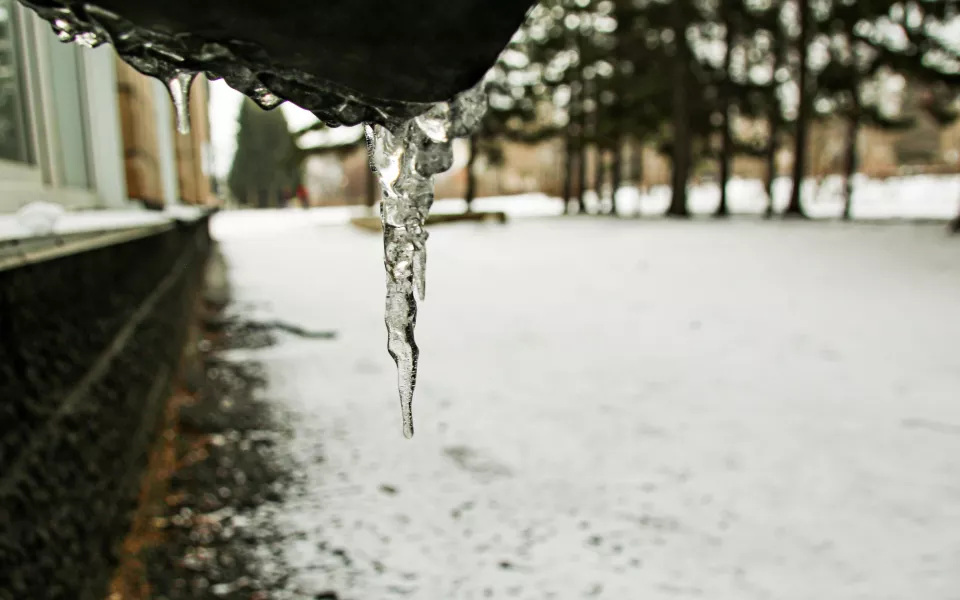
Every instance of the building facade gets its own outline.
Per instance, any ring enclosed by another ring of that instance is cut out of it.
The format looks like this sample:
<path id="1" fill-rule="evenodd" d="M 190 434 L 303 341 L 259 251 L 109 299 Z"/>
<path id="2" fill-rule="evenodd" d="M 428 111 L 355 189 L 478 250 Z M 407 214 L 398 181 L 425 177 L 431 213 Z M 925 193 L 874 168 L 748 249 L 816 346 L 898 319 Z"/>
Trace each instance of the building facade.
<path id="1" fill-rule="evenodd" d="M 93 209 L 157 208 L 180 203 L 209 205 L 217 201 L 211 185 L 206 83 L 202 78 L 195 82 L 191 100 L 193 132 L 185 137 L 176 133 L 171 103 L 163 83 L 143 76 L 119 61 L 109 45 L 91 49 L 59 42 L 48 24 L 13 0 L 0 0 L 0 213 L 9 213 L 35 201 L 52 202 L 70 210 Z"/>

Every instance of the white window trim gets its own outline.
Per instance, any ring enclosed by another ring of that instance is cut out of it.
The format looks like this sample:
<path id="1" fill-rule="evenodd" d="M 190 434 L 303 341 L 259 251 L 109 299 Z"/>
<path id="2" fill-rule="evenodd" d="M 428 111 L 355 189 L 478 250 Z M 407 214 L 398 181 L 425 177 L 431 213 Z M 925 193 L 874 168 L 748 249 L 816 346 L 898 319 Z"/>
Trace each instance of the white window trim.
<path id="1" fill-rule="evenodd" d="M 133 206 L 127 194 L 124 158 L 124 147 L 120 120 L 116 73 L 116 58 L 112 47 L 105 45 L 95 49 L 83 49 L 81 53 L 81 94 L 83 101 L 84 128 L 86 132 L 86 146 L 91 179 L 91 187 L 95 190 L 102 208 L 127 208 Z"/>
<path id="2" fill-rule="evenodd" d="M 52 93 L 49 69 L 50 56 L 46 44 L 42 43 L 43 27 L 46 23 L 29 10 L 15 1 L 14 6 L 20 31 L 22 66 L 24 73 L 26 105 L 34 149 L 34 155 L 43 177 L 43 183 L 54 188 L 61 187 L 60 171 L 55 150 L 59 141 L 57 133 L 55 115 L 52 106 Z"/>
<path id="3" fill-rule="evenodd" d="M 170 96 L 165 85 L 158 80 L 153 80 L 153 103 L 155 108 L 157 123 L 158 156 L 165 204 L 167 206 L 180 204 L 179 178 L 176 160 L 175 131 Z"/>
<path id="4" fill-rule="evenodd" d="M 42 185 L 43 181 L 43 175 L 39 167 L 34 165 L 16 162 L 0 159 L 0 183 L 27 184 Z"/>
<path id="5" fill-rule="evenodd" d="M 2 180 L 0 184 L 0 214 L 15 212 L 21 208 L 33 202 L 44 202 L 58 204 L 69 210 L 76 210 L 100 208 L 101 206 L 95 193 L 90 190 L 74 188 L 52 188 L 33 181 L 18 181 Z"/>

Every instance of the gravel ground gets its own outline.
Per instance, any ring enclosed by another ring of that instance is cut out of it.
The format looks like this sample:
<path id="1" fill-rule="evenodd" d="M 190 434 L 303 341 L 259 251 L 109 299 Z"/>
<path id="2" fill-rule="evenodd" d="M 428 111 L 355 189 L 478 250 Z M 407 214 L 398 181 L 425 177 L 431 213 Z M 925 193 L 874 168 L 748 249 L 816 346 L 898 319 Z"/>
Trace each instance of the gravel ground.
<path id="1" fill-rule="evenodd" d="M 275 528 L 289 577 L 275 597 L 357 600 L 511 598 L 711 598 L 956 600 L 960 593 L 960 245 L 938 226 L 807 223 L 635 221 L 594 218 L 514 221 L 505 227 L 460 224 L 436 229 L 430 239 L 429 294 L 420 311 L 421 374 L 415 404 L 416 438 L 402 439 L 394 368 L 384 348 L 381 246 L 376 236 L 343 228 L 308 225 L 293 211 L 274 215 L 270 230 L 257 233 L 246 214 L 220 213 L 213 224 L 229 262 L 239 315 L 261 322 L 279 320 L 312 330 L 337 329 L 336 340 L 315 340 L 278 330 L 275 346 L 227 352 L 225 360 L 254 359 L 265 367 L 266 394 L 290 420 L 298 486 L 282 503 L 258 510 L 255 522 Z"/>
<path id="2" fill-rule="evenodd" d="M 228 288 L 221 258 L 216 255 L 208 271 L 203 335 L 194 359 L 186 359 L 182 385 L 170 400 L 161 437 L 152 455 L 132 528 L 124 543 L 125 556 L 113 580 L 108 600 L 213 600 L 267 600 L 273 590 L 284 588 L 289 572 L 282 564 L 285 537 L 261 517 L 277 505 L 295 482 L 287 449 L 291 431 L 277 407 L 264 401 L 265 372 L 255 360 L 225 360 L 224 352 L 268 347 L 276 342 L 275 325 L 246 321 L 231 313 Z"/>
<path id="3" fill-rule="evenodd" d="M 255 365 L 232 363 L 213 359 L 208 362 L 207 381 L 196 402 L 181 408 L 178 447 L 180 467 L 171 478 L 165 513 L 154 521 L 164 533 L 164 542 L 147 550 L 144 560 L 153 598 L 180 599 L 224 598 L 236 600 L 268 597 L 269 589 L 283 585 L 284 573 L 274 568 L 265 568 L 258 549 L 271 547 L 279 554 L 281 541 L 276 531 L 250 522 L 256 510 L 280 500 L 290 480 L 273 449 L 284 434 L 274 425 L 269 409 L 250 396 L 264 381 Z"/>

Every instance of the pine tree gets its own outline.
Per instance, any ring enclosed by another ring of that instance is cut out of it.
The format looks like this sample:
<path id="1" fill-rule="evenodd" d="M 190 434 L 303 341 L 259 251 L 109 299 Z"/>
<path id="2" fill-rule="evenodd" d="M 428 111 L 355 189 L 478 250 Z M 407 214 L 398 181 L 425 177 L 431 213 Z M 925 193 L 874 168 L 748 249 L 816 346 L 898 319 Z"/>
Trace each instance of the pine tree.
<path id="1" fill-rule="evenodd" d="M 945 83 L 941 83 L 930 87 L 930 99 L 926 108 L 927 112 L 942 129 L 955 124 L 960 118 L 960 90 Z M 950 223 L 948 228 L 951 233 L 960 233 L 960 207 L 958 213 Z"/>
<path id="2" fill-rule="evenodd" d="M 784 123 L 783 108 L 781 98 L 781 75 L 786 80 L 786 62 L 788 38 L 783 26 L 782 19 L 783 0 L 775 0 L 771 5 L 769 11 L 764 14 L 769 36 L 769 41 L 773 62 L 771 76 L 765 95 L 760 96 L 766 98 L 766 117 L 768 128 L 767 144 L 764 152 L 765 164 L 765 175 L 764 186 L 768 199 L 765 214 L 765 218 L 771 218 L 775 209 L 774 202 L 774 186 L 777 174 L 777 155 L 780 148 L 780 136 Z"/>
<path id="3" fill-rule="evenodd" d="M 669 27 L 667 31 L 671 32 L 673 42 L 672 46 L 671 76 L 673 80 L 672 93 L 673 112 L 672 127 L 672 150 L 671 199 L 666 215 L 674 217 L 688 217 L 690 213 L 687 204 L 687 188 L 692 164 L 692 134 L 690 126 L 691 114 L 692 79 L 691 68 L 693 57 L 686 31 L 692 22 L 690 13 L 692 6 L 679 0 L 673 0 L 669 5 Z"/>
<path id="4" fill-rule="evenodd" d="M 291 162 L 297 151 L 294 135 L 289 131 L 286 120 L 281 110 L 265 111 L 245 97 L 238 117 L 237 148 L 227 181 L 229 189 L 237 201 L 242 204 L 263 207 L 280 205 L 282 200 L 292 196 L 300 183 L 299 165 Z"/>
<path id="5" fill-rule="evenodd" d="M 858 141 L 860 130 L 866 125 L 883 130 L 895 130 L 910 126 L 910 120 L 897 118 L 883 113 L 881 100 L 883 83 L 892 72 L 894 64 L 888 53 L 880 52 L 858 34 L 888 14 L 893 3 L 876 0 L 852 4 L 833 3 L 826 34 L 829 63 L 817 74 L 816 84 L 819 97 L 834 105 L 836 114 L 846 121 L 846 130 L 842 168 L 843 180 L 843 219 L 848 220 L 852 217 L 853 178 L 859 165 Z"/>
<path id="6" fill-rule="evenodd" d="M 471 141 L 471 156 L 467 172 L 467 186 L 469 191 L 475 191 L 476 187 L 474 169 L 478 158 L 483 157 L 492 165 L 503 163 L 503 142 L 535 144 L 554 138 L 569 127 L 564 128 L 554 117 L 557 91 L 566 85 L 570 75 L 568 66 L 558 70 L 553 63 L 567 50 L 572 33 L 563 24 L 564 7 L 562 2 L 556 0 L 536 6 L 488 75 L 488 109 L 480 128 Z"/>
<path id="7" fill-rule="evenodd" d="M 631 166 L 628 176 L 638 186 L 643 180 L 642 152 L 647 143 L 660 143 L 664 127 L 672 118 L 671 81 L 663 75 L 663 67 L 670 59 L 670 48 L 663 38 L 663 31 L 670 25 L 664 21 L 669 15 L 665 4 L 638 4 L 630 0 L 616 0 L 614 8 L 616 23 L 615 46 L 610 55 L 613 62 L 613 76 L 610 82 L 611 107 L 607 111 L 606 134 L 615 146 L 613 157 L 614 172 L 613 187 L 617 189 L 623 150 L 628 144 L 631 149 Z"/>
<path id="8" fill-rule="evenodd" d="M 783 216 L 806 218 L 801 199 L 803 185 L 806 174 L 806 163 L 809 127 L 811 119 L 813 97 L 810 82 L 810 70 L 809 65 L 810 43 L 813 38 L 814 18 L 811 13 L 810 0 L 797 0 L 799 27 L 799 34 L 796 47 L 799 56 L 797 81 L 799 93 L 797 116 L 795 121 L 792 184 L 789 200 L 784 212 Z"/>
<path id="9" fill-rule="evenodd" d="M 728 184 L 731 173 L 731 164 L 735 154 L 734 139 L 731 122 L 732 110 L 734 104 L 733 69 L 732 60 L 736 45 L 744 27 L 743 20 L 744 7 L 741 0 L 718 0 L 717 19 L 724 29 L 723 51 L 723 62 L 720 74 L 721 79 L 719 87 L 719 106 L 721 118 L 721 145 L 719 161 L 719 178 L 720 200 L 714 216 L 725 217 L 729 215 Z"/>

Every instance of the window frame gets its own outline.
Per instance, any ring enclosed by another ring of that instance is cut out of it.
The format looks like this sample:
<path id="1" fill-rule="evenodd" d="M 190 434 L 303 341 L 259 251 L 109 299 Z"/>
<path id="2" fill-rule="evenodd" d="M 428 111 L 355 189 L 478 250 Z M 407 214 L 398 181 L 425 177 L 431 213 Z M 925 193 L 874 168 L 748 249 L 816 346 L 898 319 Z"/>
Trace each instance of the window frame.
<path id="1" fill-rule="evenodd" d="M 23 83 L 22 99 L 27 127 L 29 152 L 34 164 L 0 160 L 0 214 L 10 214 L 28 203 L 39 201 L 59 204 L 70 210 L 105 208 L 128 208 L 134 205 L 127 199 L 116 92 L 115 64 L 112 48 L 104 47 L 92 50 L 69 44 L 61 48 L 48 23 L 15 0 L 11 4 L 17 56 Z M 68 67 L 76 74 L 76 88 L 70 87 L 70 104 L 58 106 L 53 77 L 55 61 L 58 68 Z M 65 160 L 75 160 L 78 154 L 82 156 L 83 165 L 70 164 L 73 179 L 85 179 L 85 186 L 67 185 Z M 62 127 L 59 120 L 66 112 L 79 117 L 79 122 Z M 69 139 L 62 140 L 65 131 Z"/>

